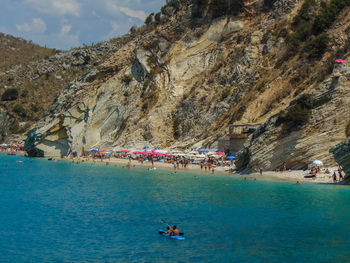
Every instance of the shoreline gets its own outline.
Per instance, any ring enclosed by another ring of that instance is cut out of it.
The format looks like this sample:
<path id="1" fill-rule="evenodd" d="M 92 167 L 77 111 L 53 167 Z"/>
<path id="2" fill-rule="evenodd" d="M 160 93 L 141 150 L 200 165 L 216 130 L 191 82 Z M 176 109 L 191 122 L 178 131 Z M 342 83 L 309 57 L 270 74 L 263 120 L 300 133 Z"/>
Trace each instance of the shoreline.
<path id="1" fill-rule="evenodd" d="M 308 175 L 308 171 L 298 170 L 294 170 L 281 172 L 269 171 L 263 171 L 262 175 L 256 172 L 245 174 L 235 173 L 229 173 L 229 167 L 216 167 L 214 173 L 207 171 L 201 169 L 199 165 L 190 164 L 187 168 L 179 168 L 175 171 L 172 164 L 160 162 L 154 162 L 154 167 L 158 170 L 162 170 L 169 171 L 173 173 L 181 172 L 188 173 L 193 173 L 198 175 L 217 176 L 224 176 L 244 179 L 249 180 L 257 180 L 281 182 L 291 182 L 308 183 L 331 184 L 338 184 L 340 182 L 334 183 L 331 174 L 323 174 L 325 173 L 318 174 L 316 178 L 304 178 L 305 175 Z M 107 159 L 91 159 L 80 157 L 76 157 L 74 158 L 56 158 L 56 160 L 62 160 L 77 164 L 83 163 L 96 164 L 119 167 L 126 167 L 130 164 L 131 168 L 141 168 L 149 171 L 152 167 L 152 163 L 145 161 L 142 165 L 138 160 L 119 159 L 115 158 Z M 329 172 L 337 169 L 334 167 L 329 167 Z"/>
<path id="2" fill-rule="evenodd" d="M 341 184 L 338 180 L 335 184 L 332 178 L 332 171 L 337 170 L 337 167 L 328 167 L 330 173 L 326 174 L 322 173 L 318 174 L 316 178 L 305 178 L 304 175 L 309 175 L 308 171 L 298 170 L 293 170 L 280 172 L 272 171 L 263 171 L 262 176 L 258 172 L 254 172 L 245 174 L 241 173 L 229 173 L 229 167 L 216 167 L 214 173 L 204 170 L 206 169 L 201 170 L 200 165 L 194 164 L 189 164 L 187 168 L 177 168 L 175 172 L 172 164 L 161 162 L 154 162 L 154 167 L 158 170 L 168 171 L 174 173 L 180 172 L 183 173 L 190 173 L 198 175 L 217 176 L 223 176 L 227 177 L 240 178 L 243 180 L 259 180 L 266 181 L 304 183 L 332 184 L 336 185 Z M 128 168 L 129 162 L 132 170 L 134 168 L 139 168 L 149 170 L 153 167 L 150 162 L 146 161 L 142 164 L 137 160 L 121 159 L 117 158 L 105 159 L 95 159 L 83 157 L 63 158 L 58 157 L 56 158 L 52 158 L 53 161 L 65 161 L 76 164 L 86 163 L 89 164 L 96 164 L 109 166 L 122 167 Z M 23 152 L 17 152 L 17 156 L 25 157 Z M 48 158 L 46 157 L 36 159 L 48 160 Z M 7 154 L 7 152 L 0 152 L 3 154 Z"/>

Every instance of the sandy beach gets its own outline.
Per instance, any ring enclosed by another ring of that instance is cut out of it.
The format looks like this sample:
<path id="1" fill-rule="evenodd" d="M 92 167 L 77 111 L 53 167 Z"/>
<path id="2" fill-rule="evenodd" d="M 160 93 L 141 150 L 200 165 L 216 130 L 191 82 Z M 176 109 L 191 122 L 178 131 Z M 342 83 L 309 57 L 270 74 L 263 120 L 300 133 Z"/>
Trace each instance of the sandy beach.
<path id="1" fill-rule="evenodd" d="M 191 164 L 186 168 L 179 168 L 175 170 L 172 164 L 161 162 L 154 162 L 154 168 L 162 170 L 167 170 L 173 172 L 185 172 L 210 175 L 222 175 L 241 178 L 244 180 L 257 180 L 280 181 L 295 182 L 299 181 L 299 183 L 333 183 L 332 172 L 338 168 L 336 167 L 327 167 L 322 170 L 328 169 L 330 172 L 329 174 L 321 173 L 317 174 L 316 178 L 305 178 L 305 176 L 309 176 L 309 170 L 293 170 L 280 172 L 270 171 L 263 171 L 262 175 L 258 172 L 246 174 L 234 173 L 229 173 L 229 167 L 216 167 L 214 173 L 201 169 L 199 165 L 195 164 Z M 61 159 L 78 164 L 83 163 L 100 164 L 104 165 L 121 166 L 127 168 L 130 166 L 132 168 L 137 168 L 152 169 L 152 165 L 150 161 L 145 161 L 142 163 L 136 160 L 121 159 L 117 158 L 105 159 L 97 159 L 77 157 L 75 158 L 67 158 Z"/>

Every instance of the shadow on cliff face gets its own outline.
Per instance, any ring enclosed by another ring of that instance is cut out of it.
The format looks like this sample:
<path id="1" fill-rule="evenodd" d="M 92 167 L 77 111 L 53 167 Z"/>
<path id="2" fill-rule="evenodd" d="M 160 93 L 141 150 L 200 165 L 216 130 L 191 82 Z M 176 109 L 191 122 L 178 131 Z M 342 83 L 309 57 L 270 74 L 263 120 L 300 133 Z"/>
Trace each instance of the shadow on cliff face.
<path id="1" fill-rule="evenodd" d="M 28 154 L 29 157 L 44 157 L 44 153 L 42 150 L 38 149 L 35 147 L 35 143 L 38 139 L 36 133 L 36 129 L 31 129 L 33 130 L 28 131 L 28 136 L 26 140 L 24 145 L 24 149 Z"/>
<path id="2" fill-rule="evenodd" d="M 250 162 L 251 158 L 251 153 L 249 149 L 250 148 L 244 147 L 237 155 L 237 159 L 235 162 L 236 168 L 238 172 L 243 172 L 247 170 L 248 170 L 248 166 Z"/>
<path id="3" fill-rule="evenodd" d="M 38 146 L 39 144 L 41 148 L 44 147 L 43 149 L 47 148 L 51 148 L 50 154 L 47 156 L 67 156 L 70 150 L 70 146 L 67 137 L 63 138 L 58 139 L 60 140 L 54 141 L 50 141 L 43 139 L 39 136 L 36 133 L 36 129 L 33 129 L 28 132 L 28 136 L 26 140 L 24 145 L 24 149 L 28 154 L 29 157 L 45 157 L 45 151 L 39 148 Z M 63 131 L 62 129 L 59 131 Z"/>
<path id="4" fill-rule="evenodd" d="M 343 184 L 350 184 L 350 137 L 343 142 L 339 144 L 335 147 L 331 149 L 330 148 L 330 153 L 333 153 L 334 155 L 335 160 L 342 166 L 345 173 L 345 178 L 342 183 Z"/>

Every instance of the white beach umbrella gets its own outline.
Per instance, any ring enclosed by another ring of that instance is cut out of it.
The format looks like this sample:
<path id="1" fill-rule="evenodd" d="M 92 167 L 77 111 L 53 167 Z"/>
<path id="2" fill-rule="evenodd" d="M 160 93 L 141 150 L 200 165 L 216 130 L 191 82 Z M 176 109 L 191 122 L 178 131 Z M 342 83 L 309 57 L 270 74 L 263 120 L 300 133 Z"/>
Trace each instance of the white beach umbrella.
<path id="1" fill-rule="evenodd" d="M 318 167 L 319 166 L 323 166 L 323 162 L 319 160 L 316 160 L 312 162 L 312 165 Z"/>

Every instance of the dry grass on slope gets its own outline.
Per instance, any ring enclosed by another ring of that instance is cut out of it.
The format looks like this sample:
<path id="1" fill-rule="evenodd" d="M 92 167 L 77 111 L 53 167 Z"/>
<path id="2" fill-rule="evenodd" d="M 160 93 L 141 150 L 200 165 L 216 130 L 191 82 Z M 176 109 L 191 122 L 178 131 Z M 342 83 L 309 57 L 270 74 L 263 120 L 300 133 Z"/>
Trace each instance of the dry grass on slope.
<path id="1" fill-rule="evenodd" d="M 15 65 L 19 65 L 20 64 L 24 65 L 35 60 L 39 60 L 52 55 L 55 54 L 56 50 L 43 47 L 40 46 L 22 39 L 0 33 L 0 57 L 2 58 L 0 61 L 0 72 L 8 69 Z"/>

